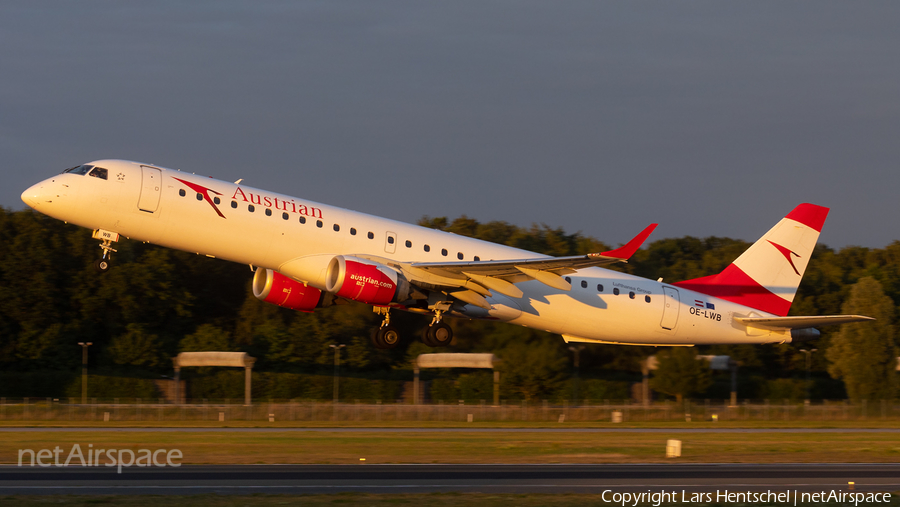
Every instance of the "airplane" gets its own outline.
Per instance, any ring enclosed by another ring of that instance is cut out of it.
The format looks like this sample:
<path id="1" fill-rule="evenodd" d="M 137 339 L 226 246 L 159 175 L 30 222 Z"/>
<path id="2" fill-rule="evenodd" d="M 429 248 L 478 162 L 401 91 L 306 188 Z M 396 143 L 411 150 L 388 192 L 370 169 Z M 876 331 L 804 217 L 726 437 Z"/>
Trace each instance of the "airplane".
<path id="1" fill-rule="evenodd" d="M 384 320 L 372 336 L 373 346 L 389 350 L 402 342 L 400 334 L 390 321 L 391 310 L 417 312 L 433 318 L 420 339 L 431 347 L 449 346 L 453 338 L 452 328 L 442 319 L 446 316 L 501 321 L 558 334 L 567 342 L 661 346 L 690 346 L 702 344 L 781 344 L 818 338 L 817 326 L 874 320 L 860 315 L 786 316 L 830 209 L 812 204 L 799 204 L 721 273 L 696 279 L 672 282 L 646 279 L 601 267 L 629 260 L 656 227 L 653 223 L 618 249 L 575 256 L 552 257 L 246 186 L 148 164 L 123 160 L 99 160 L 72 167 L 23 191 L 22 200 L 37 212 L 93 230 L 93 237 L 101 241 L 102 256 L 94 263 L 100 273 L 109 270 L 115 243 L 122 237 L 249 265 L 254 272 L 251 290 L 259 300 L 306 313 L 348 300 L 370 305 Z"/>

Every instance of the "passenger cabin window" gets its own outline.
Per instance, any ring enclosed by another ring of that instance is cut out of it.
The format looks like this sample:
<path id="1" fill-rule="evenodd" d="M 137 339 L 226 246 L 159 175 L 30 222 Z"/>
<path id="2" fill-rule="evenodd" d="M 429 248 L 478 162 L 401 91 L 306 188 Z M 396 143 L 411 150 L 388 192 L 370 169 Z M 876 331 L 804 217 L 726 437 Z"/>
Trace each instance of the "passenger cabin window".
<path id="1" fill-rule="evenodd" d="M 392 236 L 388 236 L 387 239 L 388 243 L 390 244 L 394 244 L 395 240 L 396 239 Z"/>
<path id="2" fill-rule="evenodd" d="M 423 247 L 424 251 L 426 252 L 430 252 L 430 246 L 426 244 Z"/>
<path id="3" fill-rule="evenodd" d="M 255 207 L 251 204 L 252 205 L 248 205 L 248 210 L 249 212 L 253 212 L 255 211 Z"/>
<path id="4" fill-rule="evenodd" d="M 568 283 L 571 283 L 571 277 L 565 277 L 565 281 Z"/>
<path id="5" fill-rule="evenodd" d="M 441 253 L 443 256 L 447 256 L 448 255 L 448 251 L 445 249 L 443 249 L 442 248 Z"/>
<path id="6" fill-rule="evenodd" d="M 615 295 L 619 295 L 619 290 L 618 288 L 614 288 L 613 290 L 613 294 Z"/>
<path id="7" fill-rule="evenodd" d="M 306 217 L 304 216 L 300 216 L 299 219 L 299 223 L 304 224 L 306 223 Z"/>
<path id="8" fill-rule="evenodd" d="M 650 303 L 651 301 L 651 297 L 648 295 L 646 295 L 645 298 L 644 298 L 647 303 Z"/>
<path id="9" fill-rule="evenodd" d="M 179 191 L 179 195 L 182 197 L 185 197 L 186 195 L 186 191 L 184 189 L 180 189 Z"/>
<path id="10" fill-rule="evenodd" d="M 334 224 L 333 229 L 335 232 L 339 232 L 340 230 L 340 225 L 338 224 Z"/>
<path id="11" fill-rule="evenodd" d="M 412 246 L 412 242 L 408 240 L 405 241 L 405 245 L 407 248 L 411 248 Z"/>
<path id="12" fill-rule="evenodd" d="M 459 252 L 458 252 L 457 256 L 459 260 L 463 260 L 464 258 L 464 257 L 463 253 Z"/>
<path id="13" fill-rule="evenodd" d="M 629 294 L 629 298 L 631 299 L 635 299 L 635 293 L 632 291 L 630 291 Z"/>
<path id="14" fill-rule="evenodd" d="M 480 261 L 480 257 L 478 256 L 474 256 L 474 261 Z"/>
<path id="15" fill-rule="evenodd" d="M 220 204 L 221 202 L 220 198 L 218 197 L 214 197 L 213 200 L 216 205 Z"/>
<path id="16" fill-rule="evenodd" d="M 357 234 L 357 230 L 355 228 L 351 228 L 350 230 L 350 234 L 352 235 L 356 235 Z"/>
<path id="17" fill-rule="evenodd" d="M 81 165 L 79 166 L 73 167 L 65 170 L 64 173 L 68 173 L 72 174 L 83 175 L 87 174 L 94 166 L 88 165 Z"/>
<path id="18" fill-rule="evenodd" d="M 367 235 L 368 239 L 374 239 L 374 233 L 372 232 L 368 232 Z"/>
<path id="19" fill-rule="evenodd" d="M 604 290 L 604 286 L 602 284 L 598 284 L 597 287 L 597 291 L 599 292 L 603 292 Z"/>
<path id="20" fill-rule="evenodd" d="M 231 203 L 231 207 L 234 209 L 236 209 L 238 207 L 238 203 L 236 201 L 232 201 Z"/>
<path id="21" fill-rule="evenodd" d="M 108 178 L 108 170 L 104 168 L 96 167 L 89 173 L 90 176 L 105 180 L 109 179 Z"/>
<path id="22" fill-rule="evenodd" d="M 202 201 L 203 199 L 203 195 L 200 193 L 196 193 L 196 198 L 198 201 Z"/>
<path id="23" fill-rule="evenodd" d="M 268 208 L 265 211 L 266 216 L 272 216 L 272 210 Z"/>
<path id="24" fill-rule="evenodd" d="M 282 215 L 283 220 L 288 220 L 289 218 L 288 212 L 287 214 L 285 211 Z"/>
<path id="25" fill-rule="evenodd" d="M 587 288 L 588 284 L 589 283 L 585 280 L 582 280 L 581 283 L 581 287 L 583 288 Z"/>
<path id="26" fill-rule="evenodd" d="M 316 225 L 318 228 L 322 228 L 323 226 L 323 222 L 321 220 L 317 220 Z"/>

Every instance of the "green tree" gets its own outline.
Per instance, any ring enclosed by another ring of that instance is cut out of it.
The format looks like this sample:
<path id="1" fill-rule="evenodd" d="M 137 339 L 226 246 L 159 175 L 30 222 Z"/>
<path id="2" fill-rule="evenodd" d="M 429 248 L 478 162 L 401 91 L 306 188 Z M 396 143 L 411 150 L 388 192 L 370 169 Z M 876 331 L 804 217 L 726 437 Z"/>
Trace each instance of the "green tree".
<path id="1" fill-rule="evenodd" d="M 230 333 L 210 324 L 201 324 L 194 333 L 186 336 L 179 342 L 179 352 L 185 352 L 226 351 L 233 351 L 235 350 Z"/>
<path id="2" fill-rule="evenodd" d="M 160 348 L 160 343 L 157 335 L 149 333 L 143 325 L 133 323 L 128 325 L 124 334 L 114 337 L 106 351 L 115 364 L 131 366 L 146 366 L 153 367 L 167 365 L 163 354 Z M 193 350 L 204 350 L 202 349 L 189 349 Z"/>
<path id="3" fill-rule="evenodd" d="M 564 353 L 560 343 L 546 340 L 533 340 L 520 340 L 510 341 L 503 350 L 498 351 L 501 361 L 499 368 L 501 372 L 501 382 L 507 392 L 513 393 L 525 400 L 531 401 L 551 396 L 561 388 L 569 358 Z M 531 330 L 520 328 L 514 333 L 526 339 Z"/>
<path id="4" fill-rule="evenodd" d="M 828 370 L 832 377 L 844 381 L 849 397 L 855 401 L 866 399 L 891 399 L 895 397 L 897 380 L 896 367 L 898 352 L 893 335 L 893 322 L 894 302 L 884 294 L 881 284 L 874 277 L 864 277 L 851 287 L 850 296 L 841 308 L 844 314 L 858 314 L 874 317 L 877 321 L 845 324 L 831 340 L 826 356 L 830 363 Z"/>
<path id="5" fill-rule="evenodd" d="M 675 396 L 677 401 L 681 402 L 685 396 L 705 391 L 711 384 L 711 375 L 707 361 L 698 359 L 696 350 L 688 347 L 674 347 L 657 354 L 658 367 L 650 381 L 651 388 L 662 393 Z"/>

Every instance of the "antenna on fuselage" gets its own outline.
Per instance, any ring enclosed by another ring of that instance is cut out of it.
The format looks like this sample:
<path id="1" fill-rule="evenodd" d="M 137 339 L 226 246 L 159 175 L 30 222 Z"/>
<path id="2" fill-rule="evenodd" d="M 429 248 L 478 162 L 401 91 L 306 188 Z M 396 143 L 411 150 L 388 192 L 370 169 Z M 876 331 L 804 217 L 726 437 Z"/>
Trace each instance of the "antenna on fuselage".
<path id="1" fill-rule="evenodd" d="M 241 178 L 234 182 L 235 185 L 240 184 L 243 180 L 243 178 Z"/>

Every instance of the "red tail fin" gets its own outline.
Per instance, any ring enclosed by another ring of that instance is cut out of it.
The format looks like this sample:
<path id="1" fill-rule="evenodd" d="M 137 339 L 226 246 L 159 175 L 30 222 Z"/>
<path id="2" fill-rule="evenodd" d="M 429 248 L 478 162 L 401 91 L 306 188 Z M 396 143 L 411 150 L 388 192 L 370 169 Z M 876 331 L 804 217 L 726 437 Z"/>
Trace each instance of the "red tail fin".
<path id="1" fill-rule="evenodd" d="M 723 271 L 718 274 L 676 283 L 674 285 L 777 315 L 783 316 L 787 315 L 829 210 L 812 204 L 800 204 Z"/>

